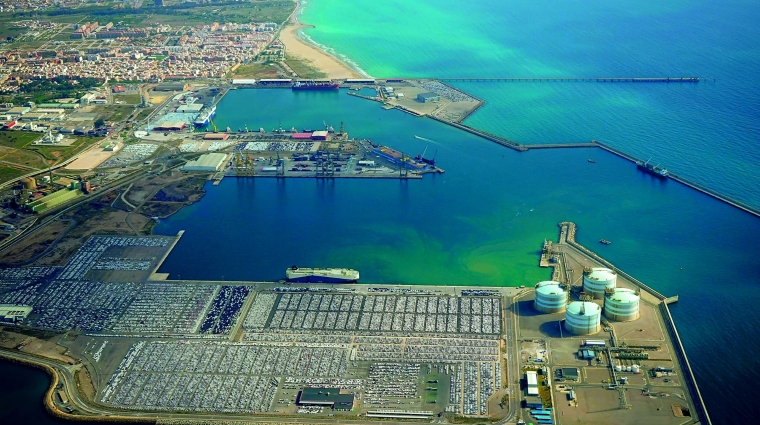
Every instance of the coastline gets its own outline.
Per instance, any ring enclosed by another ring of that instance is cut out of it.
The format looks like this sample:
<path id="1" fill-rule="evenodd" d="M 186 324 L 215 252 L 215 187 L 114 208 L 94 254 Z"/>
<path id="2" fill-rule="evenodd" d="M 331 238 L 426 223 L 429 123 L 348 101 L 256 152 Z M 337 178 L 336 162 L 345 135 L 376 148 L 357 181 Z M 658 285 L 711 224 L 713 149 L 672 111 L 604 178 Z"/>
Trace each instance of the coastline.
<path id="1" fill-rule="evenodd" d="M 299 37 L 298 31 L 304 28 L 312 28 L 315 26 L 303 24 L 299 21 L 297 16 L 301 8 L 301 4 L 300 0 L 294 0 L 296 7 L 289 19 L 280 32 L 278 37 L 285 47 L 286 53 L 307 62 L 331 79 L 358 78 L 362 78 L 361 74 L 335 56 L 323 50 Z"/>

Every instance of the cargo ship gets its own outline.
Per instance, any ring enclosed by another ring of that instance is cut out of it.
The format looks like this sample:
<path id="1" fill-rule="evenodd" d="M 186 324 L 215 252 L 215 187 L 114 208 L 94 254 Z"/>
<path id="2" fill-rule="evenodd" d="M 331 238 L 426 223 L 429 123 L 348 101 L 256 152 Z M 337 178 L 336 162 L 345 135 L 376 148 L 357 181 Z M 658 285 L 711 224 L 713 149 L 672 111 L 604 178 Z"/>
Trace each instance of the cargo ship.
<path id="1" fill-rule="evenodd" d="M 194 123 L 196 127 L 204 127 L 208 125 L 210 120 L 215 114 L 216 110 L 216 106 L 210 106 L 212 107 L 207 107 L 202 110 L 196 119 Z"/>
<path id="2" fill-rule="evenodd" d="M 431 165 L 421 161 L 412 158 L 394 149 L 385 146 L 379 145 L 379 147 L 373 149 L 373 153 L 400 167 L 404 167 L 411 170 L 424 170 L 429 169 Z"/>
<path id="3" fill-rule="evenodd" d="M 666 178 L 670 175 L 667 169 L 649 163 L 650 159 L 645 162 L 639 161 L 636 162 L 637 168 L 648 173 L 660 178 Z"/>
<path id="4" fill-rule="evenodd" d="M 317 283 L 356 283 L 359 278 L 359 272 L 353 269 L 339 268 L 301 268 L 293 266 L 285 271 L 288 282 Z"/>
<path id="5" fill-rule="evenodd" d="M 292 86 L 292 90 L 296 91 L 309 90 L 338 90 L 340 85 L 336 83 L 332 83 L 332 81 L 320 81 L 308 80 L 306 81 L 298 81 L 294 82 Z"/>

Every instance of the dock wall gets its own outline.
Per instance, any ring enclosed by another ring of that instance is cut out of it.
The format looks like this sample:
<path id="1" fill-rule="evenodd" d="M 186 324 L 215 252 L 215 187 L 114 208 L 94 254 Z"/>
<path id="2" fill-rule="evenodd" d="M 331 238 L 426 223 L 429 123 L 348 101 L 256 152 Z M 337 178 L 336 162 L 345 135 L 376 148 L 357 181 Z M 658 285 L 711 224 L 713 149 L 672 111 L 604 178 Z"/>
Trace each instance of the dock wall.
<path id="1" fill-rule="evenodd" d="M 575 236 L 577 229 L 576 223 L 570 222 L 562 222 L 558 224 L 560 227 L 565 226 L 567 227 L 567 243 L 587 255 L 619 274 L 655 297 L 661 301 L 665 300 L 667 297 L 620 269 L 615 266 L 611 263 L 584 246 L 579 244 L 575 240 Z"/>
<path id="2" fill-rule="evenodd" d="M 712 423 L 703 400 L 701 393 L 696 382 L 696 380 L 680 338 L 666 301 L 659 304 L 667 330 L 670 335 L 677 355 L 681 364 L 687 386 L 691 395 L 692 400 L 696 410 L 697 417 L 702 424 L 708 425 L 712 425 Z"/>

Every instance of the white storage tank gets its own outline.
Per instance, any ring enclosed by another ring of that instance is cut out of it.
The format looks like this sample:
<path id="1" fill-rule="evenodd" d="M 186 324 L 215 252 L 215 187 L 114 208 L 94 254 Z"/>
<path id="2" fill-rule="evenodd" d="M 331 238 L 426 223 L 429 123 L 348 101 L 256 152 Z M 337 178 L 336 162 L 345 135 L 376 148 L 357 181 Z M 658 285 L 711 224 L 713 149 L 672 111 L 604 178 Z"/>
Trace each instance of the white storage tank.
<path id="1" fill-rule="evenodd" d="M 640 372 L 640 366 L 635 364 L 633 365 L 632 366 L 632 372 L 635 374 L 639 374 Z"/>
<path id="2" fill-rule="evenodd" d="M 622 366 L 620 365 L 615 365 L 614 368 L 615 372 L 622 372 Z"/>
<path id="3" fill-rule="evenodd" d="M 606 268 L 592 268 L 584 273 L 583 282 L 583 288 L 586 293 L 593 296 L 596 299 L 602 299 L 605 293 L 605 289 L 611 289 L 616 287 L 616 282 L 617 276 L 616 272 Z"/>
<path id="4" fill-rule="evenodd" d="M 589 335 L 597 333 L 601 330 L 601 307 L 593 302 L 588 302 L 576 301 L 568 305 L 566 312 L 565 329 L 570 332 L 577 335 Z"/>
<path id="5" fill-rule="evenodd" d="M 637 320 L 640 316 L 639 306 L 640 302 L 640 297 L 634 290 L 626 288 L 615 288 L 605 294 L 604 305 L 604 316 L 610 319 L 623 322 Z"/>
<path id="6" fill-rule="evenodd" d="M 568 292 L 561 286 L 559 282 L 553 281 L 543 281 L 536 284 L 536 289 L 534 305 L 535 309 L 544 313 L 554 313 L 566 311 L 568 296 Z"/>

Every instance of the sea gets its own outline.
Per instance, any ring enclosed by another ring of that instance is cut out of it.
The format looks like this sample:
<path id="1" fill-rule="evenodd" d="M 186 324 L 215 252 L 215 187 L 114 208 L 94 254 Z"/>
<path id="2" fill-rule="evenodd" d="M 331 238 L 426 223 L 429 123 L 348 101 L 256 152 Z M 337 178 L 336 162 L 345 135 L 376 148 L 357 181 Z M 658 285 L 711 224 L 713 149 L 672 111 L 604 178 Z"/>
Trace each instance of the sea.
<path id="1" fill-rule="evenodd" d="M 676 182 L 659 180 L 637 170 L 634 164 L 597 149 L 542 150 L 519 153 L 429 119 L 414 117 L 347 94 L 274 90 L 232 90 L 217 107 L 216 127 L 313 128 L 344 125 L 350 134 L 415 154 L 433 155 L 446 173 L 415 180 L 338 179 L 334 180 L 225 178 L 218 186 L 207 185 L 203 200 L 181 210 L 155 227 L 156 234 L 185 233 L 160 270 L 179 280 L 278 280 L 290 265 L 350 267 L 360 270 L 363 283 L 510 286 L 531 285 L 550 276 L 536 265 L 543 239 L 556 239 L 560 220 L 578 223 L 578 241 L 664 294 L 681 296 L 671 309 L 709 411 L 715 424 L 753 423 L 760 413 L 751 388 L 760 378 L 758 363 L 760 318 L 756 306 L 760 297 L 759 219 Z M 600 140 L 756 207 L 760 207 L 760 155 L 757 148 L 760 130 L 760 37 L 760 11 L 752 1 L 508 1 L 396 0 L 304 1 L 300 21 L 314 25 L 304 36 L 372 77 L 656 77 L 699 76 L 700 83 L 497 83 L 489 82 L 451 83 L 487 102 L 464 122 L 522 143 Z"/>

